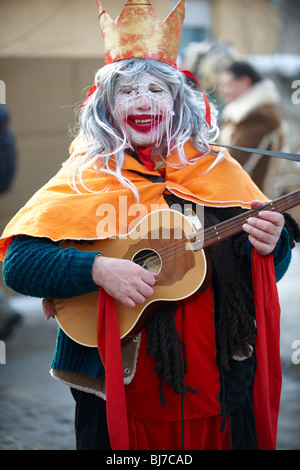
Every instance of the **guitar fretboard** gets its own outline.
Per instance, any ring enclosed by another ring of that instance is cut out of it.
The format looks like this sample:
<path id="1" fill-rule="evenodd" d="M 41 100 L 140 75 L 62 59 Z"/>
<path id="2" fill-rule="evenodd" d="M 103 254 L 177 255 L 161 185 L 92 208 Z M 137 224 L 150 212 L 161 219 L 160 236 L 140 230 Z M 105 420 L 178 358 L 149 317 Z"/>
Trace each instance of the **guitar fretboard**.
<path id="1" fill-rule="evenodd" d="M 203 242 L 201 247 L 206 248 L 212 246 L 242 231 L 243 229 L 243 224 L 246 223 L 248 218 L 258 216 L 259 212 L 267 210 L 275 211 L 281 213 L 294 207 L 300 204 L 300 190 L 297 190 L 289 194 L 278 198 L 255 209 L 250 210 L 229 220 L 208 228 L 204 230 L 200 230 L 190 238 L 195 238 L 196 235 L 197 242 Z"/>

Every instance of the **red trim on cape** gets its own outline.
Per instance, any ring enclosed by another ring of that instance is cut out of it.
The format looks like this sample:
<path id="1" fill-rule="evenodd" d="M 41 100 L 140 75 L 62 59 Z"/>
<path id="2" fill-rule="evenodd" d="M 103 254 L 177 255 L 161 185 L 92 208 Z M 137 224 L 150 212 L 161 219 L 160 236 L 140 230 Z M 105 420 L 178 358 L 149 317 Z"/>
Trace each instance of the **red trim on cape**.
<path id="1" fill-rule="evenodd" d="M 185 70 L 181 70 L 182 73 L 187 76 L 193 79 L 197 83 L 200 88 L 202 92 L 205 103 L 206 109 L 206 115 L 205 119 L 209 127 L 211 127 L 211 112 L 210 105 L 207 98 L 201 85 L 193 73 L 189 71 Z"/>

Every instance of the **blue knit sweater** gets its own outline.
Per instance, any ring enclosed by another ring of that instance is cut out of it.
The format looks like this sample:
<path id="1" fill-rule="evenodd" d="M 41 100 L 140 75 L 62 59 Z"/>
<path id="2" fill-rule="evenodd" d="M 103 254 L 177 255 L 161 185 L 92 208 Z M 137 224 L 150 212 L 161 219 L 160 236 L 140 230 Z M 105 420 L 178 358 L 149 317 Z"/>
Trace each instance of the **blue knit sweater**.
<path id="1" fill-rule="evenodd" d="M 95 257 L 100 253 L 96 252 L 84 252 L 71 248 L 62 248 L 50 240 L 42 238 L 38 239 L 26 236 L 16 236 L 10 244 L 3 267 L 3 278 L 8 287 L 20 293 L 34 297 L 47 298 L 70 298 L 95 291 L 98 289 L 92 278 L 92 268 Z M 84 374 L 94 377 L 99 377 L 104 371 L 97 348 L 85 347 L 71 340 L 59 327 L 56 346 L 51 368 Z M 285 274 L 291 259 L 291 252 L 289 234 L 284 228 L 273 254 L 274 258 L 276 278 L 278 282 Z M 252 245 L 248 242 L 248 253 L 250 258 Z"/>

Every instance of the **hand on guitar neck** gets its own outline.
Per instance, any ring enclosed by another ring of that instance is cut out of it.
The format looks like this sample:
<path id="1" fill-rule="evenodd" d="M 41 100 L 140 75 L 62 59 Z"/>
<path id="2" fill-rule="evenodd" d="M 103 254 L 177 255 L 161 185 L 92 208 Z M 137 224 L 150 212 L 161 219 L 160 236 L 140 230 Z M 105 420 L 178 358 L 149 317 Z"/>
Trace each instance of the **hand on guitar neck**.
<path id="1" fill-rule="evenodd" d="M 111 296 L 122 303 L 128 308 L 133 308 L 138 304 L 142 304 L 153 295 L 153 288 L 157 275 L 145 269 L 132 261 L 128 260 L 107 257 L 97 256 L 93 264 L 92 275 L 94 281 L 96 285 L 102 288 Z"/>
<path id="2" fill-rule="evenodd" d="M 272 253 L 278 241 L 284 225 L 284 218 L 281 213 L 268 210 L 269 211 L 261 211 L 258 215 L 258 217 L 251 217 L 247 219 L 247 223 L 243 225 L 243 229 L 249 234 L 249 240 L 253 246 L 261 255 L 265 256 Z M 251 209 L 255 209 L 259 207 L 263 204 L 261 201 L 253 201 L 251 204 Z"/>

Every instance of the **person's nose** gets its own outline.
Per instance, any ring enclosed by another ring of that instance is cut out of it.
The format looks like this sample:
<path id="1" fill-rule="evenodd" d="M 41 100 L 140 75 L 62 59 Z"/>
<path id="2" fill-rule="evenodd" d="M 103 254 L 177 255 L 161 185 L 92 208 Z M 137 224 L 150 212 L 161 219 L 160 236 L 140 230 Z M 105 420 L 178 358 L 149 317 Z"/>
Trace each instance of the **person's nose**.
<path id="1" fill-rule="evenodd" d="M 144 95 L 139 95 L 137 98 L 137 109 L 144 111 L 149 110 L 151 106 L 150 101 L 148 97 Z"/>

